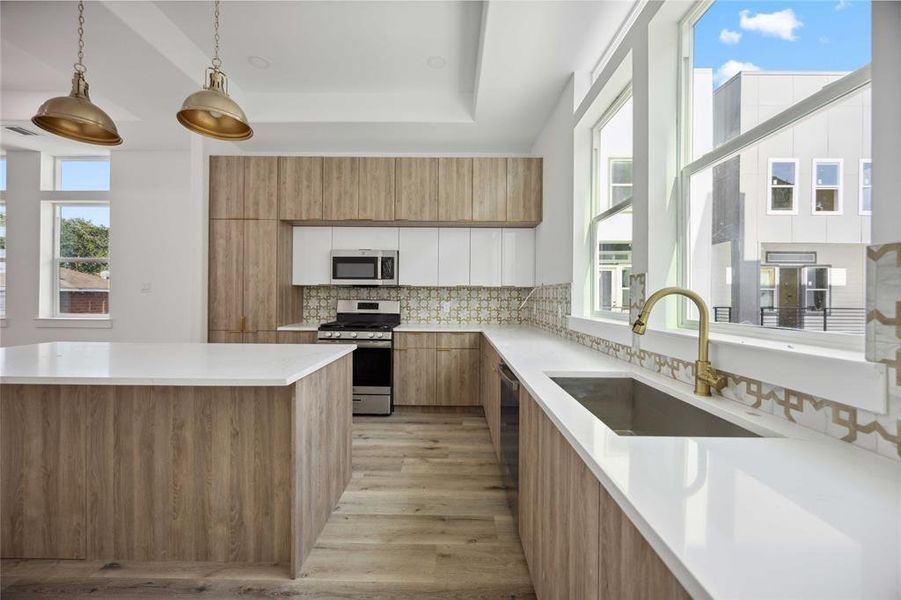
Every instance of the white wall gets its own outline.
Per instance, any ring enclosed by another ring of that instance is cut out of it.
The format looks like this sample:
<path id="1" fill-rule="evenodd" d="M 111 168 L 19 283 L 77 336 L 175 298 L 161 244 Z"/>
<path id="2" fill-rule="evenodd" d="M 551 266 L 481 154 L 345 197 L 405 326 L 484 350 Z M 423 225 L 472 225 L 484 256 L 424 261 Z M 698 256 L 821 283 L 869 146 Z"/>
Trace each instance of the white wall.
<path id="1" fill-rule="evenodd" d="M 541 285 L 572 282 L 573 162 L 573 140 L 572 113 L 574 82 L 571 78 L 532 148 L 532 154 L 543 157 L 543 220 L 536 230 L 536 284 Z"/>
<path id="2" fill-rule="evenodd" d="M 0 345 L 5 346 L 60 340 L 111 341 L 203 341 L 205 334 L 206 209 L 202 187 L 203 167 L 188 151 L 137 152 L 113 151 L 111 158 L 111 190 L 104 194 L 40 192 L 40 153 L 29 151 L 8 151 L 7 232 L 7 327 L 0 329 Z M 87 199 L 109 199 L 111 207 L 111 327 L 64 327 L 37 320 L 40 282 L 40 214 L 42 200 Z"/>

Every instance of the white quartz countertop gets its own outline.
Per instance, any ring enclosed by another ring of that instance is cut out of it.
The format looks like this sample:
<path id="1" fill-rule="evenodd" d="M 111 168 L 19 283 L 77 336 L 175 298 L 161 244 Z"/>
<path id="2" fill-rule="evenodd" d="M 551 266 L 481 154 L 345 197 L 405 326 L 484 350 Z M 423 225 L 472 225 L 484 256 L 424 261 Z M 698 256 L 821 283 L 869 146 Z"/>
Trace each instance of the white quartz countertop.
<path id="1" fill-rule="evenodd" d="M 731 599 L 791 598 L 796 599 L 901 598 L 901 464 L 732 401 L 694 397 L 689 386 L 538 330 L 525 327 L 479 326 L 503 359 L 560 430 L 692 596 Z M 779 436 L 758 438 L 620 437 L 552 381 L 550 376 L 632 377 L 758 433 Z M 444 331 L 453 329 L 422 324 L 412 331 Z"/>
<path id="2" fill-rule="evenodd" d="M 17 384 L 162 385 L 197 386 L 282 386 L 291 384 L 355 350 L 354 344 L 310 345 L 280 344 L 134 343 L 84 342 L 51 342 L 47 343 L 0 348 L 0 383 Z"/>

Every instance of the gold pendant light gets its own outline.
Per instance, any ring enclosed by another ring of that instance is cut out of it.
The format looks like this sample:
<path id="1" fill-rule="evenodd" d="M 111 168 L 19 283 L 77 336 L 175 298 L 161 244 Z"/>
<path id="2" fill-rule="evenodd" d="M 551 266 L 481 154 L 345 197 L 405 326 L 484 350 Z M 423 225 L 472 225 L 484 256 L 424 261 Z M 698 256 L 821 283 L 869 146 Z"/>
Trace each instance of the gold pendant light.
<path id="1" fill-rule="evenodd" d="M 229 141 L 239 141 L 249 139 L 254 134 L 245 114 L 237 103 L 228 96 L 227 77 L 221 69 L 222 62 L 219 56 L 219 0 L 215 0 L 214 17 L 214 56 L 211 67 L 207 68 L 205 79 L 206 83 L 203 89 L 188 96 L 177 114 L 178 122 L 190 130 L 212 138 Z"/>
<path id="2" fill-rule="evenodd" d="M 78 46 L 77 61 L 74 65 L 74 73 L 70 95 L 49 99 L 40 106 L 32 121 L 37 126 L 51 133 L 80 142 L 108 146 L 119 145 L 124 140 L 119 136 L 115 123 L 104 111 L 90 101 L 88 90 L 89 86 L 85 78 L 86 68 L 83 63 L 84 45 L 83 37 L 84 31 L 84 9 L 83 0 L 78 1 Z"/>

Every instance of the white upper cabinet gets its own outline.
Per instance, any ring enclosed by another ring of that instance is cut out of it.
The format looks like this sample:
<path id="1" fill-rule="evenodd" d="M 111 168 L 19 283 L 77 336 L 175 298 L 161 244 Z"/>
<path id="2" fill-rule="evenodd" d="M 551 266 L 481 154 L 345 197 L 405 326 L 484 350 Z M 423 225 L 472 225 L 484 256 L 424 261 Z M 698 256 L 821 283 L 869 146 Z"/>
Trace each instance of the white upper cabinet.
<path id="1" fill-rule="evenodd" d="M 439 240 L 438 231 L 433 228 L 401 228 L 399 235 L 398 277 L 400 285 L 419 286 L 437 286 L 439 279 Z"/>
<path id="2" fill-rule="evenodd" d="M 466 228 L 440 228 L 438 232 L 438 286 L 465 286 L 470 285 L 470 254 L 471 230 Z"/>
<path id="3" fill-rule="evenodd" d="M 471 235 L 470 252 L 470 285 L 476 286 L 497 287 L 502 286 L 502 228 L 474 228 L 470 230 Z"/>
<path id="4" fill-rule="evenodd" d="M 395 227 L 335 227 L 333 235 L 333 250 L 356 250 L 361 249 L 384 250 L 399 250 L 399 229 Z"/>
<path id="5" fill-rule="evenodd" d="M 534 285 L 535 255 L 535 229 L 504 229 L 502 233 L 503 246 L 502 253 L 502 286 L 530 287 Z"/>
<path id="6" fill-rule="evenodd" d="M 325 285 L 331 282 L 330 266 L 330 255 L 332 248 L 333 227 L 295 227 L 293 231 L 292 284 L 297 285 Z"/>

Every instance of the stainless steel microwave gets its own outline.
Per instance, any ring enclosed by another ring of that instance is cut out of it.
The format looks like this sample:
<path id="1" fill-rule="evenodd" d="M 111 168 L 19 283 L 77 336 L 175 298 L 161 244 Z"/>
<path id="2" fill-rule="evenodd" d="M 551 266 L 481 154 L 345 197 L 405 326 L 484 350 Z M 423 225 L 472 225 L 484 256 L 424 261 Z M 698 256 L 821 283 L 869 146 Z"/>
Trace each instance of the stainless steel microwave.
<path id="1" fill-rule="evenodd" d="M 336 285 L 370 286 L 389 285 L 397 285 L 398 257 L 398 251 L 360 249 L 362 250 L 332 250 L 331 255 L 331 284 Z"/>

